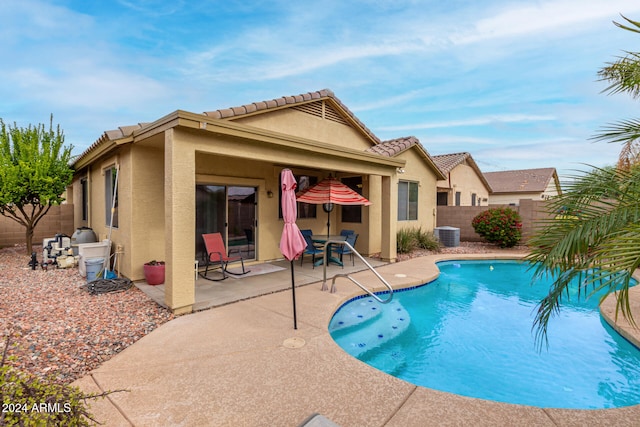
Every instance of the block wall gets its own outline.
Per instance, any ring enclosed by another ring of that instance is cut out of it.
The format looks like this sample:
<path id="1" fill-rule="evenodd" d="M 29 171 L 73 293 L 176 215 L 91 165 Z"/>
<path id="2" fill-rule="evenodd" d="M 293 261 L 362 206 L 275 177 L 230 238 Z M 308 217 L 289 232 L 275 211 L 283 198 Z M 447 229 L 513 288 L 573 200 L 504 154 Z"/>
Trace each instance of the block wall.
<path id="1" fill-rule="evenodd" d="M 69 204 L 64 204 L 56 206 L 52 206 L 49 211 L 39 222 L 34 231 L 33 245 L 41 245 L 44 238 L 54 237 L 55 234 L 62 233 L 71 236 L 75 230 L 73 220 L 73 205 Z M 26 230 L 23 226 L 12 220 L 4 216 L 0 215 L 0 248 L 10 246 L 17 244 L 25 244 L 26 240 L 25 234 Z"/>
<path id="2" fill-rule="evenodd" d="M 471 225 L 471 221 L 475 216 L 490 208 L 486 206 L 437 206 L 437 226 L 452 226 L 460 229 L 460 241 L 482 241 L 483 239 L 476 233 Z M 544 211 L 546 201 L 541 201 L 525 199 L 521 199 L 518 206 L 505 206 L 515 210 L 520 214 L 523 224 L 522 234 L 523 234 L 522 242 L 525 243 L 535 230 L 536 223 L 548 216 Z M 500 205 L 491 206 L 491 208 L 501 207 Z"/>

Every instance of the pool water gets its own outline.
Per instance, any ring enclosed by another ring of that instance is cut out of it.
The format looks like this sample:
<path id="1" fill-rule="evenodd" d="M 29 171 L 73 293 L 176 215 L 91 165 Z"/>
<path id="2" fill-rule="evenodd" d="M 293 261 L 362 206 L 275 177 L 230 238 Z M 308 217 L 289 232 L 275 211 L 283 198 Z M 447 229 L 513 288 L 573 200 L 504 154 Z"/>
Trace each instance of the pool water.
<path id="1" fill-rule="evenodd" d="M 385 372 L 417 385 L 466 396 L 503 402 L 553 408 L 596 409 L 630 406 L 640 403 L 640 350 L 619 335 L 602 320 L 598 310 L 598 297 L 579 298 L 574 292 L 569 301 L 564 301 L 560 315 L 551 319 L 548 332 L 549 348 L 537 347 L 532 327 L 536 305 L 548 291 L 550 283 L 541 281 L 532 286 L 528 264 L 512 261 L 494 261 L 450 261 L 437 264 L 442 273 L 436 280 L 424 286 L 394 293 L 392 302 L 383 306 L 369 297 L 358 298 L 343 305 L 332 318 L 329 329 L 334 340 L 349 354 Z"/>

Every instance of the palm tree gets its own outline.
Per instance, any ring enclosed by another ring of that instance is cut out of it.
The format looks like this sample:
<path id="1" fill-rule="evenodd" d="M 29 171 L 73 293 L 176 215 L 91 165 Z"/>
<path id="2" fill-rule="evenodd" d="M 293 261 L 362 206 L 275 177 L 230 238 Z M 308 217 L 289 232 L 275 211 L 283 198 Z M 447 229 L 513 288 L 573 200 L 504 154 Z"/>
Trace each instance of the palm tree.
<path id="1" fill-rule="evenodd" d="M 605 289 L 607 295 L 616 291 L 617 304 L 616 317 L 620 313 L 633 323 L 628 294 L 632 274 L 640 265 L 640 143 L 640 119 L 617 122 L 604 128 L 602 132 L 591 139 L 623 144 L 617 167 L 595 168 L 589 172 L 577 175 L 561 195 L 551 201 L 546 208 L 549 219 L 542 222 L 537 232 L 530 241 L 531 251 L 527 258 L 533 265 L 535 276 L 549 275 L 554 281 L 548 294 L 539 304 L 534 323 L 538 343 L 546 341 L 548 323 L 551 317 L 559 312 L 563 298 L 567 298 L 570 283 L 579 283 L 580 297 Z M 601 69 L 598 73 L 602 80 L 610 83 L 604 92 L 612 93 L 627 92 L 634 98 L 640 97 L 640 53 L 627 52 L 625 56 Z M 616 26 L 640 34 L 640 23 L 622 16 L 629 26 L 614 22 Z"/>

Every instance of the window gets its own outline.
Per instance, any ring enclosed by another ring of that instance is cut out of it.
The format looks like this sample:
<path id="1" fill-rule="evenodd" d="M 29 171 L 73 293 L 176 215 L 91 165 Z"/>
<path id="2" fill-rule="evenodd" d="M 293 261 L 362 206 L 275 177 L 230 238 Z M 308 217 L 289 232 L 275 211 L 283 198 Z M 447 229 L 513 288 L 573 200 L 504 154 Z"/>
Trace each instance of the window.
<path id="1" fill-rule="evenodd" d="M 116 183 L 117 185 L 117 170 L 115 166 L 113 166 L 105 170 L 105 211 L 106 225 L 109 226 L 118 227 L 118 193 Z"/>
<path id="2" fill-rule="evenodd" d="M 398 220 L 418 220 L 418 182 L 400 181 L 398 184 Z"/>
<path id="3" fill-rule="evenodd" d="M 471 206 L 476 206 L 477 202 L 476 204 L 477 197 L 476 193 L 472 193 L 471 196 Z"/>
<path id="4" fill-rule="evenodd" d="M 447 206 L 448 204 L 448 193 L 446 192 L 438 192 L 437 195 L 437 205 L 440 206 Z"/>
<path id="5" fill-rule="evenodd" d="M 88 221 L 88 182 L 86 178 L 82 178 L 80 181 L 81 189 L 81 196 L 82 216 L 82 221 Z"/>
<path id="6" fill-rule="evenodd" d="M 461 192 L 456 192 L 455 195 L 455 206 L 461 206 Z"/>
<path id="7" fill-rule="evenodd" d="M 351 223 L 362 223 L 362 206 L 348 206 L 344 205 L 346 206 L 341 206 L 342 212 L 342 222 Z M 350 178 L 343 178 L 341 182 L 362 196 L 362 177 L 352 177 Z"/>

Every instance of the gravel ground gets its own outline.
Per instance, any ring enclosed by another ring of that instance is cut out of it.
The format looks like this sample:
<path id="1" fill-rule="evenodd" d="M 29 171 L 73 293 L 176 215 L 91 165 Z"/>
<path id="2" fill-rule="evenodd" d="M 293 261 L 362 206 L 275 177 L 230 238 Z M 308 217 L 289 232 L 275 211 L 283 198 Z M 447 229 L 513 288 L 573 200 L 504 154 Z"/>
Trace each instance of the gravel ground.
<path id="1" fill-rule="evenodd" d="M 10 332 L 12 345 L 9 349 L 8 356 L 13 356 L 7 363 L 18 368 L 42 377 L 49 377 L 61 384 L 70 383 L 81 377 L 155 329 L 173 318 L 171 312 L 159 306 L 134 286 L 122 292 L 93 295 L 80 286 L 87 282 L 78 272 L 77 268 L 64 269 L 32 270 L 28 265 L 29 259 L 24 245 L 0 249 L 0 327 L 1 337 L 5 338 Z M 34 251 L 41 255 L 41 248 L 34 245 Z M 0 346 L 0 352 L 4 347 L 4 339 Z"/>
<path id="2" fill-rule="evenodd" d="M 10 332 L 12 344 L 8 352 L 9 364 L 42 377 L 48 377 L 59 383 L 70 383 L 86 374 L 147 334 L 173 318 L 171 312 L 159 306 L 135 287 L 123 292 L 91 295 L 82 286 L 87 282 L 79 274 L 77 268 L 65 269 L 31 270 L 25 246 L 19 245 L 13 247 L 0 249 L 0 331 L 5 338 Z M 462 242 L 457 248 L 442 248 L 439 253 L 480 253 L 502 251 L 494 245 L 476 242 Z M 418 250 L 408 254 L 398 254 L 399 261 L 435 253 L 430 251 Z M 508 250 L 526 252 L 526 247 L 517 247 Z M 33 246 L 36 252 L 41 255 L 41 247 Z M 4 341 L 0 346 L 0 350 L 4 348 Z"/>
<path id="3" fill-rule="evenodd" d="M 435 254 L 438 253 L 443 254 L 465 254 L 497 252 L 507 252 L 511 253 L 515 252 L 522 253 L 527 253 L 529 249 L 525 246 L 518 246 L 511 248 L 500 249 L 497 245 L 481 242 L 460 242 L 460 246 L 456 247 L 442 247 L 439 252 L 424 250 L 416 250 L 407 254 L 398 254 L 398 261 L 401 261 L 417 257 Z"/>

